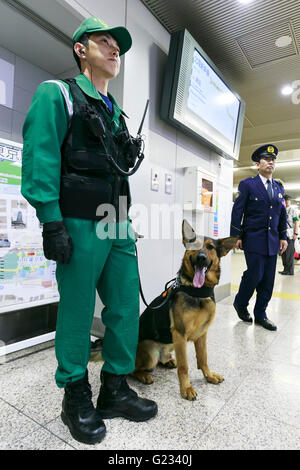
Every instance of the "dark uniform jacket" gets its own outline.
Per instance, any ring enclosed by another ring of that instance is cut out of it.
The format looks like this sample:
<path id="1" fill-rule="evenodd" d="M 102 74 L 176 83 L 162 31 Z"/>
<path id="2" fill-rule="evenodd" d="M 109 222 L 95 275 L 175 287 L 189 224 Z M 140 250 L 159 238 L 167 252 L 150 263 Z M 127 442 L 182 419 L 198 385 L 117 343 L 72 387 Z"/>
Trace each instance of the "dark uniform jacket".
<path id="1" fill-rule="evenodd" d="M 238 188 L 238 196 L 234 203 L 232 211 L 230 236 L 239 236 L 242 240 L 244 251 L 258 253 L 264 255 L 276 255 L 279 250 L 279 240 L 287 238 L 286 232 L 287 226 L 287 217 L 283 199 L 284 189 L 279 181 L 273 180 L 273 199 L 270 200 L 266 189 L 259 175 L 255 177 L 247 178 L 241 181 Z"/>

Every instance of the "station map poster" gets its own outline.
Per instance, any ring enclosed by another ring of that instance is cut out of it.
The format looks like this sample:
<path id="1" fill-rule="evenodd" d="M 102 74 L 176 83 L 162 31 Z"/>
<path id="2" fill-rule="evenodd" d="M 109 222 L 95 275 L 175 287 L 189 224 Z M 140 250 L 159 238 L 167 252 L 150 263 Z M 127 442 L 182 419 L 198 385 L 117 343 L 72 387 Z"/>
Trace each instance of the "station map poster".
<path id="1" fill-rule="evenodd" d="M 5 311 L 9 306 L 9 310 L 29 307 L 58 301 L 59 297 L 55 275 L 56 263 L 45 258 L 42 247 L 42 227 L 37 218 L 34 209 L 23 197 L 21 191 L 22 144 L 0 138 L 0 313 Z"/>

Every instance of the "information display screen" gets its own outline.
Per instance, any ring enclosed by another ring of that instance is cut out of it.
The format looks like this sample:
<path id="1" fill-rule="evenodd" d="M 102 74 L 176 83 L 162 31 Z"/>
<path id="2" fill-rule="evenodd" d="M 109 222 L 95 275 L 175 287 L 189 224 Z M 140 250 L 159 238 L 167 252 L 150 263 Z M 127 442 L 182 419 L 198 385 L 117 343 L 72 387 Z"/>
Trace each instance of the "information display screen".
<path id="1" fill-rule="evenodd" d="M 199 127 L 206 123 L 214 129 L 210 132 L 212 139 L 213 137 L 213 130 L 215 130 L 224 138 L 224 145 L 228 146 L 228 149 L 233 153 L 240 107 L 240 102 L 237 98 L 203 58 L 196 48 L 194 53 L 190 83 L 188 91 L 187 107 L 200 118 Z"/>
<path id="2" fill-rule="evenodd" d="M 161 105 L 161 117 L 168 122 L 178 128 L 185 134 L 190 135 L 225 158 L 238 159 L 242 133 L 245 110 L 245 103 L 236 92 L 232 89 L 216 66 L 186 29 L 172 34 L 170 45 Z"/>

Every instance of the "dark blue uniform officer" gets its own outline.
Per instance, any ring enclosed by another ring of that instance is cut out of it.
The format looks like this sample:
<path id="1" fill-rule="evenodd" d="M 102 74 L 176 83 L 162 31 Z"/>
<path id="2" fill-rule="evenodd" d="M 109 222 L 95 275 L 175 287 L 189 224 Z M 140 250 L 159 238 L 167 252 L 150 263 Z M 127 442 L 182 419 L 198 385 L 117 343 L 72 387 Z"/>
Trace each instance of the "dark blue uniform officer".
<path id="1" fill-rule="evenodd" d="M 257 294 L 254 310 L 255 323 L 259 324 L 269 330 L 277 330 L 276 326 L 267 318 L 266 311 L 267 306 L 272 296 L 278 251 L 284 252 L 287 244 L 286 240 L 287 218 L 284 203 L 284 189 L 281 183 L 272 179 L 272 175 L 278 150 L 275 145 L 268 144 L 258 148 L 252 155 L 252 159 L 256 164 L 259 174 L 255 177 L 247 178 L 241 181 L 238 188 L 238 196 L 234 203 L 232 211 L 230 236 L 239 236 L 238 246 L 244 250 L 247 265 L 247 269 L 243 274 L 238 292 L 235 298 L 234 305 L 239 317 L 246 322 L 253 322 L 247 308 L 248 304 L 256 288 Z"/>

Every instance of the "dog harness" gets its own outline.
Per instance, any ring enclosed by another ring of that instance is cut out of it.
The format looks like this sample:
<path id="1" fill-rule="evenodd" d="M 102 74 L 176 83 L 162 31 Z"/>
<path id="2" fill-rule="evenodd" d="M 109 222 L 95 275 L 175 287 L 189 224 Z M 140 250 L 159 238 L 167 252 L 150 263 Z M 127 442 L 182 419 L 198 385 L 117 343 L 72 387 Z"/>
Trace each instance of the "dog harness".
<path id="1" fill-rule="evenodd" d="M 139 323 L 139 341 L 147 340 L 151 340 L 166 344 L 170 344 L 173 342 L 170 328 L 170 317 L 169 312 L 171 299 L 177 292 L 181 291 L 192 297 L 201 298 L 210 298 L 215 302 L 214 292 L 214 288 L 205 287 L 197 288 L 190 286 L 183 285 L 177 277 L 173 285 L 164 291 L 161 295 L 154 299 L 142 314 Z"/>

